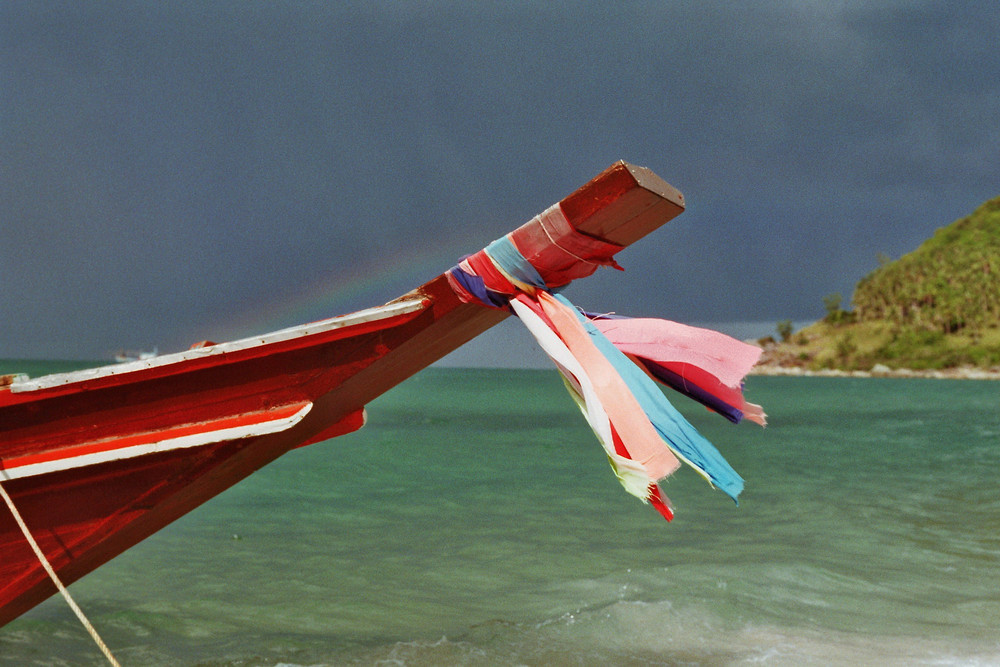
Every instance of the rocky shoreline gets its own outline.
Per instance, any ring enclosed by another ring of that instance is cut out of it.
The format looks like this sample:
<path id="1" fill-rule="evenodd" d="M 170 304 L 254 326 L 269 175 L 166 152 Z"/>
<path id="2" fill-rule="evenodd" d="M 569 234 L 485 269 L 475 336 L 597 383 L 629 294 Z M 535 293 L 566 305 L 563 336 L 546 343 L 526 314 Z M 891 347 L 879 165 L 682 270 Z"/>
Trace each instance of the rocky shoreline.
<path id="1" fill-rule="evenodd" d="M 967 380 L 1000 380 L 1000 368 L 991 368 L 963 367 L 929 370 L 895 369 L 878 363 L 869 370 L 848 370 L 834 369 L 812 370 L 797 366 L 787 366 L 765 363 L 757 366 L 751 371 L 751 375 L 774 376 L 830 377 L 897 378 L 917 378 Z"/>

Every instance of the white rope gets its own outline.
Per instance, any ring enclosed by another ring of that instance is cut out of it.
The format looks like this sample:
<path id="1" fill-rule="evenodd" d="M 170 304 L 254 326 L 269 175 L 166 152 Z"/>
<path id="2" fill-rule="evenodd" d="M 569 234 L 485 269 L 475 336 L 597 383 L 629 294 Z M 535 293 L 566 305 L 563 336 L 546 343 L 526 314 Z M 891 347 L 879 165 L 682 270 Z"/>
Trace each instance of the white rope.
<path id="1" fill-rule="evenodd" d="M 69 605 L 96 643 L 111 665 L 115 667 L 121 667 L 95 629 L 66 589 L 32 535 L 2 483 L 0 483 L 0 493 L 15 519 L 29 544 L 43 567 Z"/>
<path id="2" fill-rule="evenodd" d="M 545 216 L 555 209 L 552 215 L 557 216 L 568 225 L 568 222 L 560 208 L 557 204 L 536 217 L 539 221 L 539 225 L 545 235 L 552 245 L 573 258 L 579 261 L 596 266 L 602 266 L 601 263 L 592 261 L 581 257 L 560 245 L 553 237 L 549 230 L 545 227 Z"/>

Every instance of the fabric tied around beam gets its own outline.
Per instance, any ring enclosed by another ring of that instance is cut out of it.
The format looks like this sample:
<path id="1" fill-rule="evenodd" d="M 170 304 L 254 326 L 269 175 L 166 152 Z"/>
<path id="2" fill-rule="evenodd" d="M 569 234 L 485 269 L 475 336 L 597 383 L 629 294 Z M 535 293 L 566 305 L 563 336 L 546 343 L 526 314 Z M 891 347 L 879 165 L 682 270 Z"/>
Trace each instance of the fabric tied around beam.
<path id="1" fill-rule="evenodd" d="M 747 418 L 764 426 L 765 416 L 761 408 L 742 399 L 742 380 L 759 358 L 761 349 L 716 332 L 658 319 L 588 315 L 553 290 L 572 279 L 590 274 L 600 266 L 619 268 L 612 257 L 621 247 L 574 231 L 557 206 L 466 259 L 447 273 L 448 281 L 461 300 L 509 310 L 519 318 L 560 372 L 566 387 L 604 449 L 614 473 L 627 492 L 652 505 L 667 520 L 673 519 L 673 508 L 658 484 L 686 463 L 736 502 L 745 483 L 718 450 L 683 417 L 662 392 L 658 382 L 685 394 L 735 423 Z"/>

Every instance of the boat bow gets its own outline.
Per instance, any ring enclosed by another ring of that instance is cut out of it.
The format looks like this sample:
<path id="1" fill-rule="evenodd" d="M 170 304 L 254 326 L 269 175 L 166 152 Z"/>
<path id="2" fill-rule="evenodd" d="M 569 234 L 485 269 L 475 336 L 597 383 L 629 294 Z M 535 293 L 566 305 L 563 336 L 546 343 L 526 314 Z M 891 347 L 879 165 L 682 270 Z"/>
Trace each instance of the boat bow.
<path id="1" fill-rule="evenodd" d="M 20 511 L 48 561 L 66 584 L 74 581 L 293 448 L 361 428 L 365 404 L 508 316 L 508 311 L 463 299 L 446 272 L 394 302 L 365 311 L 229 343 L 199 345 L 190 350 L 95 369 L 36 378 L 14 377 L 0 384 L 0 482 Z M 619 162 L 511 234 L 529 251 L 525 257 L 551 285 L 587 276 L 600 265 L 613 265 L 613 253 L 643 237 L 684 210 L 683 196 L 647 169 Z M 6 624 L 57 591 L 9 513 L 0 512 L 0 625 Z"/>

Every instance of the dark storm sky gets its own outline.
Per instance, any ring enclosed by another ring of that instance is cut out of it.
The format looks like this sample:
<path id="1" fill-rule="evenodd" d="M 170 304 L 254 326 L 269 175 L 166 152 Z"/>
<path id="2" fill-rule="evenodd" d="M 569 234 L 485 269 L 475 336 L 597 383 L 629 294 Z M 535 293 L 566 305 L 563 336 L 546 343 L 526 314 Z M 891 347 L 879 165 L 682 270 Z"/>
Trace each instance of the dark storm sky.
<path id="1" fill-rule="evenodd" d="M 557 201 L 619 158 L 649 167 L 686 194 L 686 213 L 619 257 L 627 272 L 605 272 L 575 286 L 569 295 L 584 308 L 700 322 L 807 320 L 823 316 L 823 296 L 838 291 L 848 298 L 856 281 L 876 266 L 878 252 L 896 258 L 1000 190 L 1000 12 L 994 3 L 930 2 L 626 2 L 622 3 L 198 2 L 159 3 L 0 2 L 0 357 L 103 358 L 119 347 L 177 350 L 202 339 L 225 340 L 385 302 L 434 275 Z"/>

